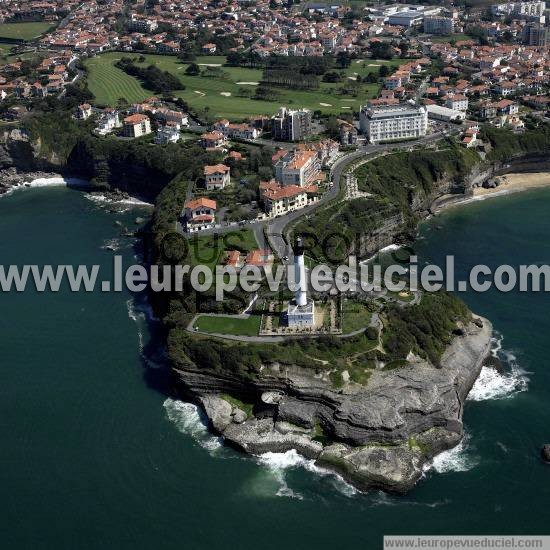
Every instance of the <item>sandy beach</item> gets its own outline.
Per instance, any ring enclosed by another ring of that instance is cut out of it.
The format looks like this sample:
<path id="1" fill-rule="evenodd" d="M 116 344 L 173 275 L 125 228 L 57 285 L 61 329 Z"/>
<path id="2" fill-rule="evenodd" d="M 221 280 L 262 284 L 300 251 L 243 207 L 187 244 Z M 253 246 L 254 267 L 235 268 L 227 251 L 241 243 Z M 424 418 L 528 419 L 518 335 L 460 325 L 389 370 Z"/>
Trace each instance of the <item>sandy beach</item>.
<path id="1" fill-rule="evenodd" d="M 494 188 L 474 188 L 472 195 L 447 195 L 438 199 L 432 204 L 431 210 L 434 215 L 448 209 L 496 197 L 503 196 L 517 192 L 546 187 L 550 187 L 550 172 L 531 172 L 527 173 L 511 173 L 494 178 L 500 182 L 499 186 Z"/>
<path id="2" fill-rule="evenodd" d="M 495 188 L 474 188 L 474 197 L 502 194 L 505 192 L 515 192 L 533 188 L 550 186 L 550 172 L 536 172 L 532 173 L 512 173 L 494 178 L 499 182 L 499 186 Z"/>

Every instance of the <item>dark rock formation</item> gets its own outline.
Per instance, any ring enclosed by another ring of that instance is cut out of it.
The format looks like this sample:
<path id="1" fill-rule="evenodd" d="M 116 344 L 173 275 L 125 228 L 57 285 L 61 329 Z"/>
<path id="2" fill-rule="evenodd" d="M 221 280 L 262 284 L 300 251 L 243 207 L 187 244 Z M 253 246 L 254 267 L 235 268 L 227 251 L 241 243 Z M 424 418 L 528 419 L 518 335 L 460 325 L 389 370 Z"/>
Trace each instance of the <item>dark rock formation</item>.
<path id="1" fill-rule="evenodd" d="M 541 453 L 542 459 L 546 462 L 550 463 L 550 444 L 545 444 L 542 448 Z"/>
<path id="2" fill-rule="evenodd" d="M 258 380 L 244 383 L 230 376 L 203 370 L 175 370 L 177 384 L 184 394 L 203 406 L 215 431 L 223 435 L 227 442 L 248 453 L 283 452 L 293 449 L 322 465 L 337 472 L 361 490 L 375 487 L 394 492 L 404 492 L 411 489 L 421 476 L 423 466 L 437 454 L 458 444 L 463 436 L 462 414 L 465 399 L 475 381 L 490 350 L 492 329 L 488 321 L 479 319 L 464 328 L 464 334 L 456 336 L 440 361 L 439 368 L 419 359 L 401 368 L 388 371 L 374 370 L 366 386 L 347 381 L 341 389 L 335 390 L 329 381 L 304 368 L 266 364 Z M 245 419 L 244 411 L 220 397 L 225 393 L 235 395 L 256 403 L 255 409 L 263 412 Z"/>

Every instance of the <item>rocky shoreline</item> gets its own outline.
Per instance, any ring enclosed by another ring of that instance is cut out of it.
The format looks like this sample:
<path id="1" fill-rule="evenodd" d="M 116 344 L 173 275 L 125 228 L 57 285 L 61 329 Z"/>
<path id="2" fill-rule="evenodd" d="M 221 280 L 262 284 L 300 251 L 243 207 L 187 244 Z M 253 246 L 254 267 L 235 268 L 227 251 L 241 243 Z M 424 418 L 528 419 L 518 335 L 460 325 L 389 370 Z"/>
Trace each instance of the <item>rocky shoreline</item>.
<path id="1" fill-rule="evenodd" d="M 0 170 L 0 196 L 22 187 L 30 187 L 43 185 L 47 186 L 50 179 L 53 185 L 66 181 L 68 186 L 75 185 L 87 192 L 92 199 L 115 206 L 125 204 L 130 204 L 146 206 L 153 206 L 148 203 L 142 201 L 119 189 L 107 190 L 92 190 L 84 180 L 64 176 L 59 173 L 39 171 L 21 171 L 14 167 L 11 167 Z M 41 184 L 35 185 L 31 183 L 38 180 Z"/>
<path id="2" fill-rule="evenodd" d="M 0 170 L 0 195 L 4 194 L 16 188 L 24 186 L 30 186 L 30 182 L 38 179 L 62 177 L 60 174 L 39 171 L 31 172 L 20 171 L 13 167 Z"/>
<path id="3" fill-rule="evenodd" d="M 376 488 L 395 493 L 405 493 L 413 488 L 434 456 L 459 444 L 463 436 L 462 419 L 465 399 L 479 375 L 485 360 L 490 354 L 492 327 L 488 320 L 475 317 L 461 335 L 454 337 L 437 368 L 425 361 L 418 359 L 401 368 L 389 371 L 375 370 L 366 386 L 348 382 L 341 389 L 335 389 L 307 369 L 270 364 L 265 364 L 258 380 L 244 384 L 234 379 L 210 372 L 174 369 L 177 386 L 185 397 L 200 405 L 208 417 L 213 431 L 222 436 L 228 444 L 242 451 L 255 455 L 271 452 L 284 452 L 294 449 L 320 466 L 333 471 L 360 490 Z M 227 399 L 227 394 L 244 396 L 255 404 L 252 412 L 235 400 Z"/>

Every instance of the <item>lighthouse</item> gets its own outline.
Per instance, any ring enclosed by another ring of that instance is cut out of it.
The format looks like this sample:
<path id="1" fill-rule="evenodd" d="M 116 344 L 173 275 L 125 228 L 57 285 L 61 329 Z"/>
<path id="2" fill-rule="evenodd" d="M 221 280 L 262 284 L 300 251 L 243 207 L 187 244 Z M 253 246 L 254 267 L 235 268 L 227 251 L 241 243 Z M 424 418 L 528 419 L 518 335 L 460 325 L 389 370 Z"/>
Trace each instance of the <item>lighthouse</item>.
<path id="1" fill-rule="evenodd" d="M 297 306 L 307 306 L 307 282 L 304 258 L 304 247 L 301 238 L 298 238 L 294 251 L 295 282 L 297 286 L 295 294 L 295 302 Z"/>
<path id="2" fill-rule="evenodd" d="M 314 326 L 314 314 L 315 306 L 314 301 L 307 296 L 307 281 L 304 257 L 304 246 L 301 238 L 298 238 L 294 249 L 294 271 L 296 288 L 294 298 L 288 305 L 287 316 L 287 323 L 289 328 L 297 329 Z"/>

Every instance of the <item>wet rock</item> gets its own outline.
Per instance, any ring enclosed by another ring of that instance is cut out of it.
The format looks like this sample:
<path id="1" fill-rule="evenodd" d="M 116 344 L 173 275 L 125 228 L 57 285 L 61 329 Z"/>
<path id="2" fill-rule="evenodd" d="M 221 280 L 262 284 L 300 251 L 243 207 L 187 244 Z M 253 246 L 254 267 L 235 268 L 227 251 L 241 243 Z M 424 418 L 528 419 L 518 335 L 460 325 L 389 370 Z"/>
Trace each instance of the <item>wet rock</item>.
<path id="1" fill-rule="evenodd" d="M 542 447 L 541 452 L 541 456 L 544 461 L 548 463 L 550 463 L 550 444 L 546 444 Z"/>
<path id="2" fill-rule="evenodd" d="M 329 380 L 315 375 L 315 370 L 288 364 L 283 370 L 266 365 L 258 379 L 244 381 L 215 371 L 174 368 L 180 390 L 201 402 L 214 427 L 232 445 L 248 453 L 285 452 L 292 449 L 339 473 L 348 481 L 361 489 L 378 488 L 392 492 L 405 492 L 411 489 L 421 476 L 423 467 L 436 455 L 457 445 L 463 436 L 462 414 L 465 400 L 479 374 L 491 347 L 492 325 L 486 319 L 478 319 L 462 328 L 464 335 L 455 337 L 442 356 L 437 368 L 423 359 L 391 371 L 373 370 L 367 385 L 347 384 L 345 391 L 334 388 Z M 252 416 L 243 420 L 233 407 L 218 396 L 224 393 L 269 396 L 269 405 L 272 409 L 272 416 Z"/>

